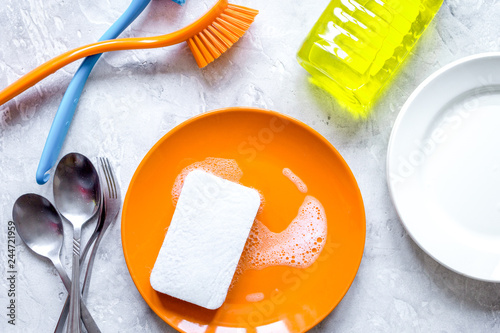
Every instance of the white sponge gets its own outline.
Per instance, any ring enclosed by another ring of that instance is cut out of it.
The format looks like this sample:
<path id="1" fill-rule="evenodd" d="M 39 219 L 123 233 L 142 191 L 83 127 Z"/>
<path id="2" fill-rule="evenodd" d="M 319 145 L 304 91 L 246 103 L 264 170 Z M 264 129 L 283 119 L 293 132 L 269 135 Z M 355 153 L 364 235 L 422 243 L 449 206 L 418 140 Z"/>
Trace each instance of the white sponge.
<path id="1" fill-rule="evenodd" d="M 170 225 L 150 277 L 151 286 L 157 291 L 208 309 L 217 309 L 223 304 L 260 204 L 260 196 L 256 190 L 231 182 L 199 170 L 194 170 L 187 175 Z"/>

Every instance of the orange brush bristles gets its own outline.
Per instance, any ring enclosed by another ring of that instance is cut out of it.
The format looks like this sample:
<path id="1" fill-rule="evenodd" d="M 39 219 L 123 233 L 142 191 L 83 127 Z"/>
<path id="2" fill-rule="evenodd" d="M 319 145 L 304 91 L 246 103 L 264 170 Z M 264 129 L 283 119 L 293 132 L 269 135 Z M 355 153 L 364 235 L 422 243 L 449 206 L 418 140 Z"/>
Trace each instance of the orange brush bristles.
<path id="1" fill-rule="evenodd" d="M 212 62 L 220 56 L 245 34 L 249 28 L 255 17 L 258 13 L 258 10 L 251 9 L 246 7 L 230 4 L 226 8 L 212 24 L 194 36 L 189 38 L 187 42 L 192 52 L 199 67 L 202 68 Z"/>

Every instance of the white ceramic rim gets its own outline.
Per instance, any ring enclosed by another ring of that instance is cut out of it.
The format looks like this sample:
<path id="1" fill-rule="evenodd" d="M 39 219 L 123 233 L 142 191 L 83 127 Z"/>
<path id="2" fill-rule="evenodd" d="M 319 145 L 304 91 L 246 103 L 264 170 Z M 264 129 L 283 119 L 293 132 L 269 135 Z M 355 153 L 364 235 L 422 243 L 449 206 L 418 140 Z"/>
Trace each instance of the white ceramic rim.
<path id="1" fill-rule="evenodd" d="M 436 80 L 446 73 L 454 70 L 461 65 L 477 61 L 485 60 L 489 58 L 497 58 L 500 62 L 500 52 L 488 52 L 465 57 L 449 64 L 438 70 L 425 79 L 410 96 L 403 106 L 395 121 L 389 140 L 386 161 L 386 177 L 391 199 L 394 205 L 401 222 L 405 229 L 413 240 L 420 248 L 437 262 L 454 272 L 467 277 L 482 281 L 500 283 L 500 278 L 493 278 L 474 273 L 474 272 L 460 270 L 437 258 L 437 255 L 427 249 L 411 231 L 411 225 L 406 224 L 404 217 L 405 213 L 398 204 L 397 194 L 391 179 L 391 158 L 392 157 L 398 130 L 405 119 L 410 108 L 417 98 L 428 85 Z M 434 111 L 439 112 L 438 107 Z"/>

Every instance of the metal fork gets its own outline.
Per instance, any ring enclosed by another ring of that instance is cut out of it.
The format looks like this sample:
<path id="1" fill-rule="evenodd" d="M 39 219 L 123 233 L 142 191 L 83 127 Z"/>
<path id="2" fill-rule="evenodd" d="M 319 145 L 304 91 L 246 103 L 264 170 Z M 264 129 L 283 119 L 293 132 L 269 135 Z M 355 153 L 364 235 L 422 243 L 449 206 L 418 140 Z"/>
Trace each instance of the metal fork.
<path id="1" fill-rule="evenodd" d="M 85 277 L 82 287 L 82 295 L 84 295 L 90 280 L 91 272 L 98 247 L 105 232 L 109 226 L 116 218 L 120 209 L 121 203 L 121 193 L 112 168 L 107 158 L 98 158 L 97 163 L 102 193 L 102 202 L 97 224 L 95 229 L 85 247 L 81 255 L 81 259 L 80 264 L 82 264 L 92 244 L 94 244 L 86 271 Z M 69 309 L 69 303 L 67 298 L 54 333 L 62 333 L 64 325 Z M 96 330 L 94 333 L 100 331 Z"/>
<path id="2" fill-rule="evenodd" d="M 103 203 L 101 215 L 102 223 L 98 224 L 99 232 L 92 250 L 87 267 L 82 289 L 82 295 L 84 295 L 88 287 L 87 287 L 90 281 L 91 273 L 98 247 L 106 230 L 117 217 L 121 206 L 121 195 L 119 186 L 117 182 L 112 168 L 107 158 L 98 158 L 98 168 L 100 176 L 102 180 Z"/>

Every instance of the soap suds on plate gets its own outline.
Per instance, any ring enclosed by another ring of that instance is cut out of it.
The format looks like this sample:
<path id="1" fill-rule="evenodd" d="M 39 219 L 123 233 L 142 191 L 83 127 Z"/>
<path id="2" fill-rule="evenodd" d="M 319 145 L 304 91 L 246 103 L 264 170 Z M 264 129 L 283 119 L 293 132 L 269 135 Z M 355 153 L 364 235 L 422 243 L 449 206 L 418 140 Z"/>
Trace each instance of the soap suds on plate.
<path id="1" fill-rule="evenodd" d="M 175 180 L 172 192 L 172 198 L 174 205 L 176 205 L 186 176 L 193 170 L 201 170 L 216 176 L 233 182 L 238 183 L 243 175 L 243 173 L 238 164 L 234 159 L 215 158 L 209 157 L 202 161 L 193 163 L 182 170 Z"/>
<path id="2" fill-rule="evenodd" d="M 301 268 L 306 268 L 313 264 L 320 254 L 326 242 L 327 232 L 327 221 L 323 206 L 317 199 L 311 196 L 306 196 L 303 203 L 299 209 L 298 213 L 289 226 L 283 231 L 279 233 L 275 233 L 271 231 L 261 222 L 257 220 L 255 221 L 240 261 L 240 266 L 238 271 L 243 271 L 247 269 L 254 269 L 259 270 L 271 266 L 287 266 Z"/>
<path id="3" fill-rule="evenodd" d="M 260 292 L 256 292 L 258 293 L 254 293 L 246 295 L 245 299 L 249 302 L 258 302 L 264 299 L 264 294 Z"/>
<path id="4" fill-rule="evenodd" d="M 298 210 L 298 214 L 284 231 L 277 233 L 270 231 L 265 224 L 257 219 L 255 220 L 238 266 L 237 276 L 248 269 L 260 270 L 272 266 L 287 266 L 301 268 L 306 268 L 313 264 L 319 256 L 325 245 L 327 236 L 327 218 L 323 207 L 319 200 L 308 194 Z M 243 173 L 236 161 L 232 159 L 217 158 L 209 157 L 202 161 L 196 162 L 184 168 L 176 179 L 172 191 L 174 206 L 178 199 L 185 178 L 192 170 L 200 170 L 239 184 Z M 283 168 L 282 174 L 292 181 L 301 193 L 307 193 L 308 187 L 299 177 L 288 168 Z M 260 191 L 261 204 L 258 212 L 262 211 L 265 199 Z"/>
<path id="5" fill-rule="evenodd" d="M 282 172 L 291 182 L 295 184 L 298 189 L 301 193 L 307 193 L 308 189 L 306 184 L 296 175 L 288 168 L 284 168 Z"/>
<path id="6" fill-rule="evenodd" d="M 240 168 L 237 162 L 233 159 L 217 158 L 209 157 L 202 161 L 196 162 L 184 168 L 178 176 L 177 176 L 172 189 L 172 199 L 174 206 L 176 205 L 186 176 L 192 171 L 196 170 L 200 170 L 241 185 L 240 179 L 242 178 L 243 172 Z M 258 214 L 262 211 L 265 204 L 265 199 L 262 193 L 257 189 L 253 189 L 258 192 L 261 199 Z"/>

